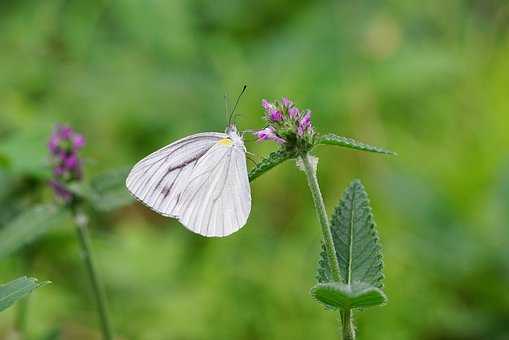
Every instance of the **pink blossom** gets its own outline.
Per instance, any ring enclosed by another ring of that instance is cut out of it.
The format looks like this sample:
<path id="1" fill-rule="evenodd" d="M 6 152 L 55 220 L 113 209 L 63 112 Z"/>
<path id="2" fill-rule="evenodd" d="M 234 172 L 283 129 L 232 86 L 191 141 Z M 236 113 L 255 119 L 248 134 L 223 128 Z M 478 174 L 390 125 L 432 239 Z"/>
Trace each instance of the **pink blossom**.
<path id="1" fill-rule="evenodd" d="M 276 142 L 280 144 L 284 144 L 286 141 L 282 138 L 278 136 L 277 135 L 272 127 L 268 127 L 264 129 L 256 132 L 255 135 L 257 136 L 258 140 L 258 141 L 271 140 Z"/>
<path id="2" fill-rule="evenodd" d="M 276 109 L 271 109 L 268 115 L 269 120 L 273 122 L 278 122 L 283 120 L 283 116 L 282 112 Z"/>
<path id="3" fill-rule="evenodd" d="M 262 106 L 267 113 L 268 113 L 272 110 L 274 110 L 276 109 L 275 106 L 265 99 L 262 99 Z"/>
<path id="4" fill-rule="evenodd" d="M 293 102 L 286 97 L 283 97 L 282 99 L 282 103 L 285 107 L 289 108 L 293 106 Z"/>
<path id="5" fill-rule="evenodd" d="M 299 116 L 300 114 L 300 110 L 296 107 L 292 107 L 288 109 L 288 113 L 289 117 L 296 120 Z"/>
<path id="6" fill-rule="evenodd" d="M 85 144 L 85 138 L 80 134 L 74 134 L 72 137 L 73 147 L 76 149 L 81 149 Z"/>
<path id="7" fill-rule="evenodd" d="M 63 163 L 66 169 L 72 170 L 76 168 L 79 164 L 78 158 L 76 154 L 77 153 L 74 153 L 69 155 L 63 159 Z"/>
<path id="8" fill-rule="evenodd" d="M 304 115 L 299 122 L 297 133 L 299 136 L 303 136 L 305 132 L 306 132 L 311 129 L 312 129 L 311 120 L 311 116 L 312 112 L 310 110 L 306 110 L 305 114 Z"/>

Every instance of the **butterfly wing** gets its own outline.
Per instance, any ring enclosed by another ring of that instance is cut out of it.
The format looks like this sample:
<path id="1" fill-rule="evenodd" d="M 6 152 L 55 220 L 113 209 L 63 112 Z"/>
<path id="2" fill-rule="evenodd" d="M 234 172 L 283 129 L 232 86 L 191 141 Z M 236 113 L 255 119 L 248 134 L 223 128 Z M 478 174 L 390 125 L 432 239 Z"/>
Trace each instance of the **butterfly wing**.
<path id="1" fill-rule="evenodd" d="M 222 133 L 209 132 L 207 133 L 200 133 L 186 137 L 158 150 L 144 158 L 134 166 L 127 178 L 126 185 L 131 194 L 153 210 L 165 216 L 173 217 L 177 217 L 175 210 L 178 206 L 183 189 L 186 188 L 188 183 L 191 178 L 190 175 L 200 159 L 220 140 L 228 136 Z"/>
<path id="2" fill-rule="evenodd" d="M 238 230 L 246 224 L 251 208 L 251 199 L 244 145 L 235 145 L 231 142 L 225 143 L 217 142 L 197 163 L 190 174 L 190 179 L 182 193 L 181 198 L 176 208 L 176 213 L 180 222 L 192 231 L 208 237 L 220 237 L 229 235 Z"/>

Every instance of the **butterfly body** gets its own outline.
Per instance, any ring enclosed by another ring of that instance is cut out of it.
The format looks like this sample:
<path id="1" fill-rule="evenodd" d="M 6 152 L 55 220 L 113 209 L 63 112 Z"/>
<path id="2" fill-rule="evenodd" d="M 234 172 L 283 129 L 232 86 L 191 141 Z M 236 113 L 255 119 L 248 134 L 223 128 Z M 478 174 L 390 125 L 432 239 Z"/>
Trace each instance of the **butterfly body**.
<path id="1" fill-rule="evenodd" d="M 247 221 L 251 207 L 251 200 L 245 153 L 246 149 L 244 143 L 235 126 L 231 124 L 224 133 L 210 132 L 197 134 L 186 137 L 156 151 L 143 159 L 134 166 L 126 181 L 126 186 L 133 196 L 153 210 L 165 216 L 176 218 L 187 228 L 204 236 L 226 236 L 240 229 Z"/>

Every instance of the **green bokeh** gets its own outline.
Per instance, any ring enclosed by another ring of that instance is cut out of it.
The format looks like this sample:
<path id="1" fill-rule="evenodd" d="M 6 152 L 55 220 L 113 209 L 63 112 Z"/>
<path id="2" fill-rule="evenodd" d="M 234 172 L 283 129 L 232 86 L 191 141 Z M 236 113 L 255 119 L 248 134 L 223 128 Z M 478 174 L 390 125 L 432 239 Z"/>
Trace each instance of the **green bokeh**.
<path id="1" fill-rule="evenodd" d="M 222 131 L 226 125 L 223 96 L 235 97 L 245 83 L 249 87 L 239 106 L 241 129 L 262 128 L 260 99 L 289 96 L 301 107 L 313 109 L 317 131 L 335 133 L 398 151 L 399 157 L 389 157 L 324 146 L 319 148 L 319 177 L 329 214 L 349 181 L 360 177 L 370 195 L 384 250 L 387 306 L 358 313 L 358 339 L 382 340 L 509 339 L 509 32 L 509 4 L 497 0 L 406 1 L 291 1 L 287 0 L 213 1 L 196 0 L 148 1 L 21 1 L 0 1 L 0 218 L 2 222 L 34 202 L 51 200 L 49 189 L 42 189 L 49 174 L 46 157 L 46 142 L 54 123 L 67 122 L 86 135 L 88 143 L 84 150 L 86 176 L 136 163 L 141 157 L 177 138 L 200 131 Z M 313 284 L 321 234 L 303 174 L 289 161 L 253 182 L 253 210 L 247 227 L 227 239 L 204 239 L 185 230 L 176 221 L 160 217 L 139 204 L 96 217 L 93 227 L 94 246 L 111 305 L 115 329 L 122 339 L 248 339 L 336 339 L 336 314 L 326 311 L 307 294 Z M 26 274 L 54 283 L 37 291 L 30 301 L 29 332 L 36 340 L 58 328 L 62 328 L 63 339 L 97 339 L 98 323 L 71 224 L 67 222 L 30 247 L 0 264 L 1 282 Z M 8 335 L 17 309 L 13 308 L 0 315 L 0 337 Z M 275 149 L 275 145 L 254 143 L 250 137 L 247 149 L 260 157 Z"/>

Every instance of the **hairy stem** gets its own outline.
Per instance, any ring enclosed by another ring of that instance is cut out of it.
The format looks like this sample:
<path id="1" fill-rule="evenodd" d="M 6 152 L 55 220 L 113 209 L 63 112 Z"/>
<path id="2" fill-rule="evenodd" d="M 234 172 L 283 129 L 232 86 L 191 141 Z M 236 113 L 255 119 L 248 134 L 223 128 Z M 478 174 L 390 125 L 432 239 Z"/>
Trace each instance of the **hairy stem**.
<path id="1" fill-rule="evenodd" d="M 313 166 L 310 154 L 304 154 L 301 158 L 307 178 L 309 187 L 311 192 L 317 216 L 321 225 L 325 248 L 329 265 L 334 281 L 341 282 L 341 277 L 338 260 L 336 256 L 336 253 L 331 230 L 329 224 L 328 218 L 316 174 L 316 170 Z"/>
<path id="2" fill-rule="evenodd" d="M 75 213 L 75 218 L 78 238 L 82 253 L 82 257 L 88 273 L 93 291 L 96 302 L 104 340 L 113 340 L 113 333 L 107 307 L 106 298 L 103 287 L 98 276 L 94 262 L 94 259 L 92 254 L 90 237 L 88 232 L 87 223 L 88 222 L 86 216 L 80 213 Z"/>
<path id="3" fill-rule="evenodd" d="M 342 332 L 343 340 L 355 340 L 355 331 L 353 323 L 353 318 L 351 310 L 342 310 L 341 313 Z"/>
<path id="4" fill-rule="evenodd" d="M 305 173 L 306 173 L 316 212 L 321 225 L 326 253 L 333 280 L 337 282 L 342 282 L 341 277 L 338 260 L 336 256 L 336 252 L 328 219 L 328 217 L 323 200 L 316 174 L 316 169 L 312 163 L 311 156 L 307 153 L 301 157 Z M 355 338 L 353 323 L 350 310 L 340 311 L 340 316 L 342 328 L 342 336 L 343 340 L 354 340 Z"/>

